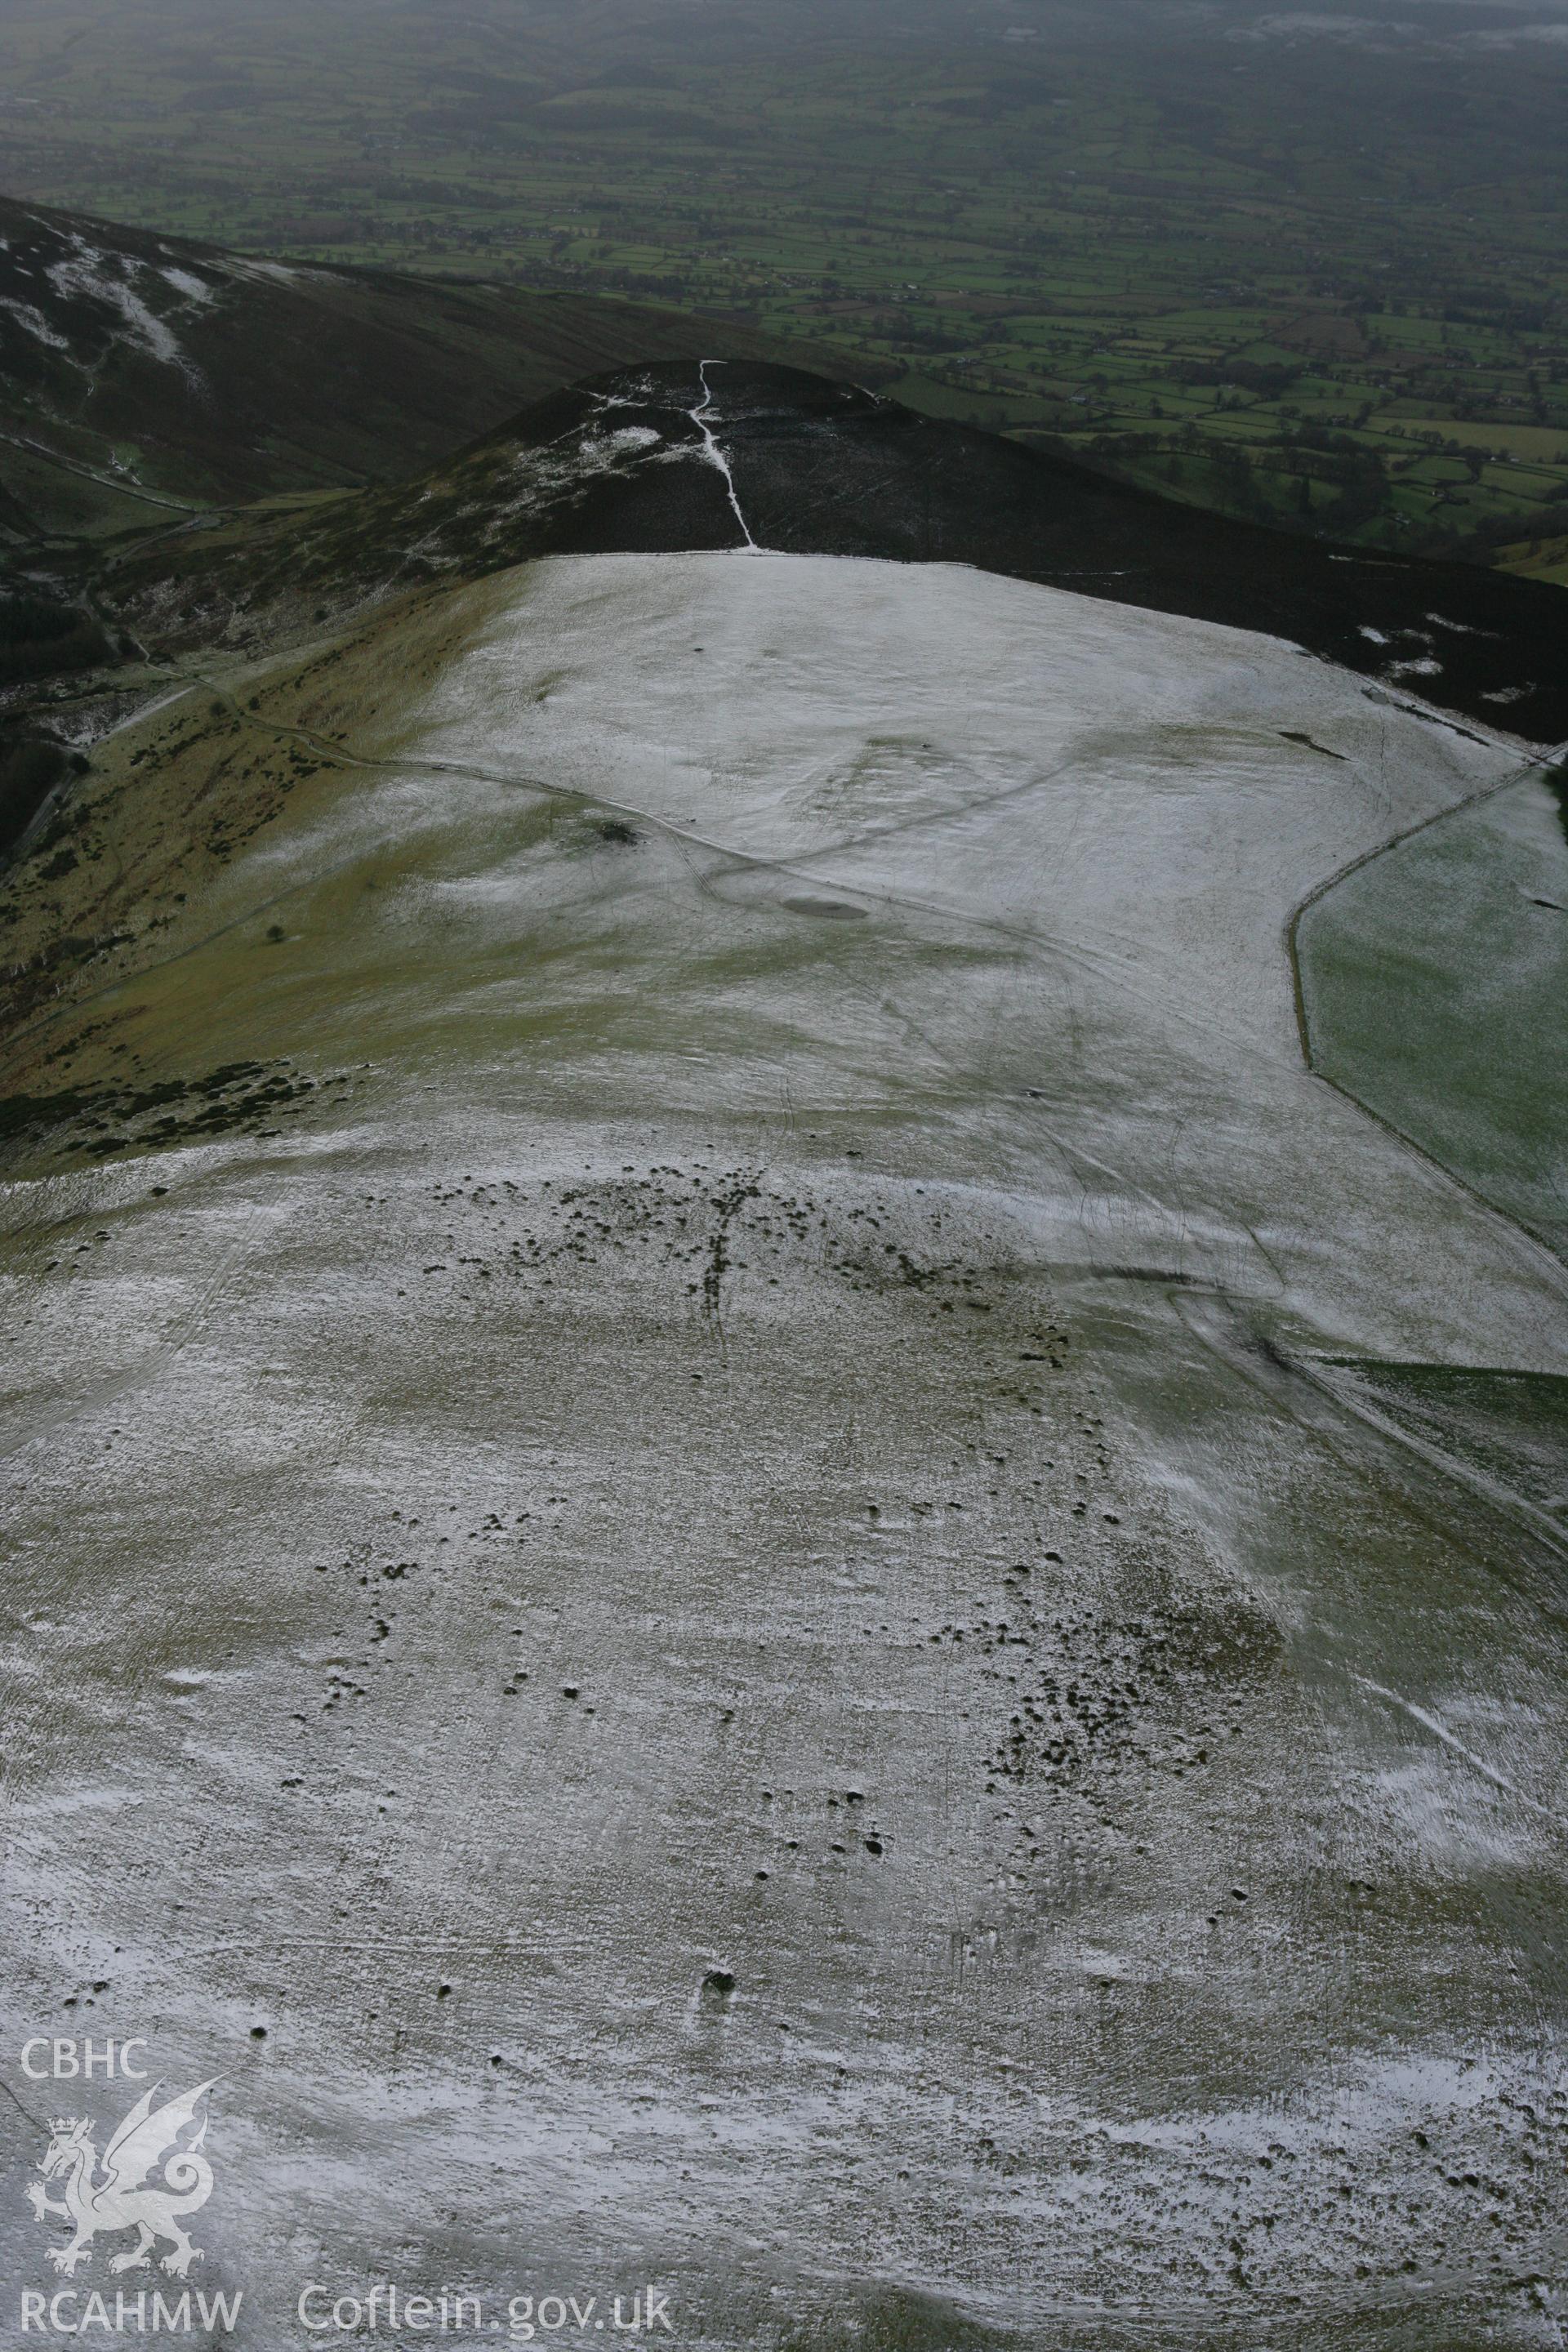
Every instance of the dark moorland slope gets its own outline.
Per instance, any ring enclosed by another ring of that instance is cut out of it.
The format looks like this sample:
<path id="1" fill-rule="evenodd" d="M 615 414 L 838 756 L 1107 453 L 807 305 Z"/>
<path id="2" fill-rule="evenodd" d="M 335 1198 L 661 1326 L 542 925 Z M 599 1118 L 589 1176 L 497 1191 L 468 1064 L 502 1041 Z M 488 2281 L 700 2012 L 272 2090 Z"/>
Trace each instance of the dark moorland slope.
<path id="1" fill-rule="evenodd" d="M 702 357 L 718 334 L 731 355 L 770 355 L 778 348 L 757 332 L 608 299 L 245 257 L 211 247 L 0 199 L 0 549 L 132 531 L 216 504 L 399 478 L 426 467 L 551 389 L 637 359 Z"/>

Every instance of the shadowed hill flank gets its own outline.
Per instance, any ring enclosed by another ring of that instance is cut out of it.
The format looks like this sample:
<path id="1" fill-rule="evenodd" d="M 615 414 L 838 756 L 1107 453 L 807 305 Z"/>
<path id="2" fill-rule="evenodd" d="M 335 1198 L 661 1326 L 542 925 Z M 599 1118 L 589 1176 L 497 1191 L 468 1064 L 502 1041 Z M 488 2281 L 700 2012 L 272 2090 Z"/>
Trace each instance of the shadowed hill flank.
<path id="1" fill-rule="evenodd" d="M 700 357 L 719 332 L 734 353 L 768 353 L 766 337 L 609 299 L 265 260 L 37 207 L 0 200 L 0 435 L 5 443 L 0 545 L 133 530 L 207 505 L 405 476 L 426 467 L 551 389 L 637 357 Z"/>
<path id="2" fill-rule="evenodd" d="M 113 596 L 128 619 L 174 642 L 224 613 L 232 642 L 250 642 L 309 604 L 310 615 L 439 578 L 475 576 L 544 554 L 736 550 L 958 562 L 1138 606 L 1265 631 L 1437 705 L 1544 742 L 1568 736 L 1564 604 L 1552 588 L 1468 566 L 1373 556 L 1289 537 L 1161 499 L 983 431 L 924 417 L 863 389 L 767 362 L 658 362 L 591 380 L 543 401 L 421 481 L 299 512 L 241 519 L 227 541 L 175 540 L 132 551 L 113 573 Z"/>

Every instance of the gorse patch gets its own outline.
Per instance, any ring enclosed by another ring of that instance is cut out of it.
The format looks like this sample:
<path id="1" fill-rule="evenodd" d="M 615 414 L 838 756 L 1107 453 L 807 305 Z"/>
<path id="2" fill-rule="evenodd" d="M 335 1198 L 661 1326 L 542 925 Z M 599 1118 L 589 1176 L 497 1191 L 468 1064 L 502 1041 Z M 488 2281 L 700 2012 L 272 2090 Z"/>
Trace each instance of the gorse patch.
<path id="1" fill-rule="evenodd" d="M 112 660 L 114 651 L 102 627 L 89 615 L 74 607 L 29 594 L 0 595 L 0 681 L 22 681 Z"/>

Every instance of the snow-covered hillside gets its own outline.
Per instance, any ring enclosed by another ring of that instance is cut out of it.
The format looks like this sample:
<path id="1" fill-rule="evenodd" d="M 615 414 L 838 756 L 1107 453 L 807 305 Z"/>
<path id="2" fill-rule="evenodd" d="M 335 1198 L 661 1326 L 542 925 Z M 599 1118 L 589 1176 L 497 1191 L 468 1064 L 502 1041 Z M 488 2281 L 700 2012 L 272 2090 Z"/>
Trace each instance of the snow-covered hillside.
<path id="1" fill-rule="evenodd" d="M 1306 1068 L 1290 951 L 1295 910 L 1337 874 L 1446 809 L 1507 786 L 1526 755 L 1270 638 L 963 569 L 745 552 L 561 558 L 458 589 L 374 642 L 387 696 L 374 725 L 319 711 L 358 654 L 203 686 L 121 738 L 105 825 L 132 825 L 138 774 L 175 778 L 206 725 L 211 774 L 285 744 L 300 779 L 144 946 L 39 1027 L 49 1085 L 139 1089 L 119 1157 L 33 1161 L 6 1187 L 12 2016 L 152 2035 L 168 2078 L 216 2075 L 207 2265 L 250 2296 L 256 2346 L 292 2340 L 299 2284 L 577 2294 L 659 2281 L 689 2345 L 1194 2345 L 1544 2344 L 1561 2199 L 1561 1520 L 1458 1447 L 1408 1443 L 1338 1359 L 1568 1374 L 1563 1269 L 1526 1234 Z M 289 1086 L 237 1135 L 153 1128 L 158 1084 L 209 1071 L 208 1096 L 288 1064 Z M 12 2274 L 42 2274 L 43 2236 L 17 2199 L 0 2216 Z"/>

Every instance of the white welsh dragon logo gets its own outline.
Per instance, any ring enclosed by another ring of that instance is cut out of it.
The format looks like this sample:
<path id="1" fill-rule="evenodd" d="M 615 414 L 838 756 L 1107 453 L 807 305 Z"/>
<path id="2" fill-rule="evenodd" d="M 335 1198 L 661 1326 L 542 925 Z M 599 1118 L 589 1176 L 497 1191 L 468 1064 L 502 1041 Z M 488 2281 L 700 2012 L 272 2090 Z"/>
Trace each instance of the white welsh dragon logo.
<path id="1" fill-rule="evenodd" d="M 45 2182 L 63 2179 L 63 2197 L 55 2199 L 35 2181 L 25 2191 L 39 2221 L 53 2213 L 71 2221 L 76 2234 L 68 2245 L 49 2248 L 50 2262 L 68 2276 L 90 2259 L 90 2242 L 96 2234 L 137 2230 L 137 2243 L 110 2260 L 113 2273 L 146 2265 L 159 2239 L 167 2239 L 174 2249 L 162 2260 L 163 2270 L 182 2277 L 203 2254 L 187 2237 L 181 2220 L 199 2210 L 213 2191 L 213 2170 L 201 2150 L 207 2126 L 205 2114 L 188 2147 L 180 2147 L 181 2137 L 194 2122 L 198 2105 L 218 2078 L 212 2078 L 152 2111 L 158 2086 L 148 2089 L 121 2121 L 105 2149 L 100 2177 L 90 2117 L 55 2120 L 50 2143 L 38 2168 Z"/>

